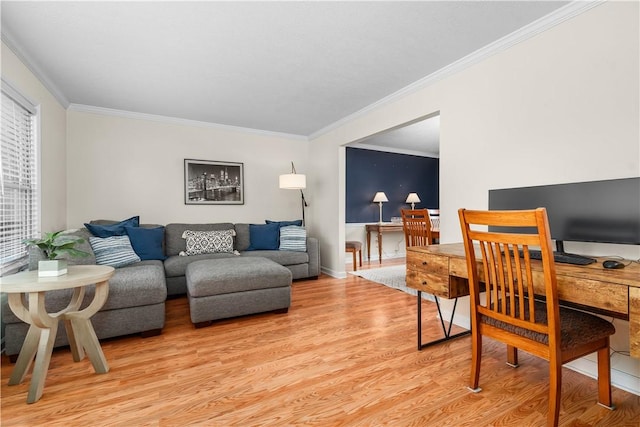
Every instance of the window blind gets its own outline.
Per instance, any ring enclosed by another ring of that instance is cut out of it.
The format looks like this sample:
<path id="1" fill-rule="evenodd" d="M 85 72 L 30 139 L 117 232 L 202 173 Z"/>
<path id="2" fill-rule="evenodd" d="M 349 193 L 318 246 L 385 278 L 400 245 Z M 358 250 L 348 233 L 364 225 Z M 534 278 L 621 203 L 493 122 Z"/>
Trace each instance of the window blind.
<path id="1" fill-rule="evenodd" d="M 36 108 L 18 94 L 3 81 L 1 97 L 1 112 L 0 116 L 1 140 L 0 162 L 2 168 L 0 176 L 0 275 L 14 271 L 26 262 L 28 253 L 22 239 L 37 237 L 38 223 L 38 187 L 36 141 L 34 129 Z"/>

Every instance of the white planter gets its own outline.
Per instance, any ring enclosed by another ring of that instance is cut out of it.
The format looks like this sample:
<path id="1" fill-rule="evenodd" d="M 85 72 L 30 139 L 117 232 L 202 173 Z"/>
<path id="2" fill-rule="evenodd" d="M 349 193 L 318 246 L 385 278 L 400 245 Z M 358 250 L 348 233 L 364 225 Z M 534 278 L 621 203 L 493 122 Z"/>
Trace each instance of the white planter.
<path id="1" fill-rule="evenodd" d="M 38 263 L 38 277 L 50 277 L 59 276 L 63 275 L 67 273 L 67 260 L 40 260 Z"/>

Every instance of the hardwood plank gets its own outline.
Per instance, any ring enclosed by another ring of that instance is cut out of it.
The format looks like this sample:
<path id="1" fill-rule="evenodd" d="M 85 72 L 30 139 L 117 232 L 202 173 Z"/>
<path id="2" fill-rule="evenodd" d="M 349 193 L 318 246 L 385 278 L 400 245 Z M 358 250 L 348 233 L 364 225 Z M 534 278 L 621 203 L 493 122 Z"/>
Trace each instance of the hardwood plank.
<path id="1" fill-rule="evenodd" d="M 195 329 L 190 321 L 186 297 L 167 300 L 166 326 L 161 335 L 145 338 L 136 335 L 101 341 L 111 371 L 96 375 L 88 359 L 74 364 L 69 348 L 54 350 L 42 398 L 36 404 L 26 405 L 30 373 L 21 385 L 7 386 L 13 365 L 3 355 L 1 371 L 1 425 L 6 426 L 61 425 L 162 425 L 253 426 L 312 425 L 330 426 L 375 425 L 403 426 L 408 425 L 545 425 L 548 388 L 548 363 L 521 351 L 519 369 L 507 367 L 505 346 L 489 340 L 485 342 L 480 382 L 483 392 L 476 394 L 468 392 L 470 361 L 470 339 L 465 337 L 419 351 L 415 350 L 415 297 L 351 275 L 344 280 L 323 276 L 317 280 L 294 282 L 291 308 L 288 313 L 268 313 L 217 321 L 207 328 Z M 564 368 L 560 425 L 636 425 L 640 415 L 640 397 L 614 388 L 613 397 L 617 409 L 612 412 L 597 405 L 597 381 Z M 434 303 L 423 302 L 424 340 L 440 337 L 441 332 Z M 363 268 L 378 267 L 376 263 L 363 262 Z M 404 261 L 383 262 L 383 266 Z"/>

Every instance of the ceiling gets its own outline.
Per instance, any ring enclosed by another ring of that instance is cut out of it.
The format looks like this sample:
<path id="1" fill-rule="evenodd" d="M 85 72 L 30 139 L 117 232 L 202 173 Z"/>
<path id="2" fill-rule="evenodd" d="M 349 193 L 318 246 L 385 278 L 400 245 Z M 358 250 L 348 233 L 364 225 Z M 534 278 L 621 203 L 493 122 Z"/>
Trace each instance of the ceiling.
<path id="1" fill-rule="evenodd" d="M 138 2 L 38 2 L 6 1 L 0 2 L 2 38 L 46 85 L 65 107 L 71 104 L 170 117 L 285 134 L 305 139 L 425 78 L 569 3 L 545 1 L 361 1 L 169 2 L 152 1 Z M 375 140 L 367 142 L 373 145 L 384 143 Z"/>
<path id="2" fill-rule="evenodd" d="M 350 147 L 369 149 L 406 154 L 434 157 L 439 157 L 440 147 L 440 115 L 436 116 L 381 133 L 367 138 L 356 143 L 349 144 Z"/>

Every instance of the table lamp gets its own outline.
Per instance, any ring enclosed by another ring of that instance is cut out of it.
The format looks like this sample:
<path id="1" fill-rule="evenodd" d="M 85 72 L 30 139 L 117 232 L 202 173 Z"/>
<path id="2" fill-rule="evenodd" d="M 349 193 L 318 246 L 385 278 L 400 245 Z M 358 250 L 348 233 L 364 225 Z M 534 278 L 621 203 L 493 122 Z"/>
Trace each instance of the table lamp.
<path id="1" fill-rule="evenodd" d="M 374 197 L 373 202 L 379 204 L 379 222 L 381 225 L 383 221 L 382 216 L 382 203 L 384 202 L 388 202 L 388 199 L 384 192 L 377 192 Z"/>
<path id="2" fill-rule="evenodd" d="M 405 202 L 406 203 L 410 203 L 411 205 L 411 209 L 414 210 L 415 208 L 415 203 L 419 203 L 421 201 L 417 193 L 413 192 L 414 193 L 409 193 Z"/>

